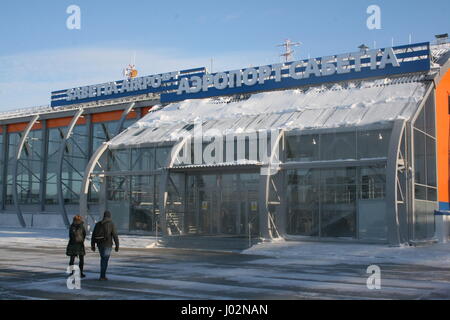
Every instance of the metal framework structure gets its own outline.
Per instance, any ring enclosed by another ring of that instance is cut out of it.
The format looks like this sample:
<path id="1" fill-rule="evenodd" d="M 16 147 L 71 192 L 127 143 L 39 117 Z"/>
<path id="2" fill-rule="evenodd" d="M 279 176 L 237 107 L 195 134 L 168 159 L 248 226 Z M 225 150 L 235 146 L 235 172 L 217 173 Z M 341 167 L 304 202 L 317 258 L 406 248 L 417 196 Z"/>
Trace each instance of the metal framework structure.
<path id="1" fill-rule="evenodd" d="M 25 162 L 25 149 L 29 143 L 30 145 L 26 150 L 33 151 L 32 143 L 35 139 L 30 137 L 31 133 L 36 124 L 41 123 L 42 137 L 39 139 L 42 143 L 39 150 L 34 153 L 40 153 L 39 166 L 42 173 L 48 172 L 47 171 L 49 157 L 48 152 L 49 147 L 47 121 L 53 118 L 46 115 L 55 111 L 60 111 L 61 117 L 71 117 L 70 124 L 66 127 L 58 148 L 56 155 L 56 190 L 58 203 L 57 206 L 63 220 L 63 223 L 68 227 L 70 223 L 63 193 L 64 186 L 63 171 L 63 164 L 65 159 L 65 155 L 75 128 L 80 118 L 85 117 L 91 131 L 89 133 L 89 150 L 92 150 L 92 135 L 91 116 L 92 108 L 86 107 L 87 108 L 79 107 L 71 107 L 52 109 L 48 107 L 32 108 L 25 112 L 26 127 L 23 131 L 19 132 L 20 140 L 14 150 L 14 154 L 8 161 L 9 147 L 7 124 L 2 126 L 3 133 L 2 138 L 3 140 L 2 161 L 4 165 L 1 174 L 4 180 L 8 175 L 12 176 L 12 186 L 11 193 L 13 206 L 19 222 L 22 227 L 28 227 L 23 212 L 23 205 L 19 196 L 19 189 L 24 187 L 19 180 L 19 167 L 22 166 L 25 171 L 30 174 L 30 179 L 37 179 L 39 184 L 39 198 L 40 202 L 39 207 L 41 211 L 44 210 L 46 194 L 46 188 L 47 178 L 40 176 L 35 172 Z M 136 102 L 131 102 L 121 107 L 121 105 L 110 107 L 106 106 L 101 110 L 104 111 L 122 109 L 122 114 L 117 123 L 116 135 L 124 130 L 124 125 L 128 115 L 136 108 Z M 11 112 L 0 115 L 2 120 L 7 120 L 17 116 L 16 112 Z M 80 204 L 86 203 L 87 209 L 87 195 L 80 193 Z M 6 194 L 5 181 L 0 188 L 4 200 Z M 108 149 L 102 145 L 94 154 L 93 158 L 102 151 Z M 13 169 L 8 174 L 6 163 Z M 89 179 L 90 175 L 83 175 L 84 180 Z M 140 115 L 140 109 L 135 112 Z M 78 193 L 78 189 L 73 192 Z M 151 104 L 155 103 L 154 99 Z M 146 104 L 140 103 L 141 106 Z M 87 154 L 91 154 L 88 150 Z"/>
<path id="2" fill-rule="evenodd" d="M 108 141 L 106 141 L 95 151 L 89 161 L 83 176 L 82 186 L 80 194 L 80 215 L 81 215 L 87 218 L 91 217 L 94 223 L 95 219 L 89 215 L 88 204 L 88 200 L 89 188 L 92 182 L 92 173 L 98 165 L 102 170 L 99 160 L 108 149 L 109 145 Z M 124 129 L 124 123 L 127 117 L 136 105 L 136 103 L 134 102 L 124 109 L 124 110 L 119 121 L 115 135 L 120 134 Z"/>
<path id="3" fill-rule="evenodd" d="M 58 156 L 57 179 L 58 202 L 61 214 L 65 225 L 68 227 L 70 226 L 70 220 L 69 220 L 65 204 L 63 190 L 63 181 L 62 177 L 63 169 L 63 164 L 65 152 L 68 144 L 68 141 L 71 137 L 76 124 L 83 114 L 84 109 L 80 108 L 76 113 L 72 119 L 68 127 L 62 142 L 61 143 L 59 152 Z"/>
<path id="4" fill-rule="evenodd" d="M 18 186 L 17 180 L 18 172 L 18 166 L 21 154 L 26 141 L 31 130 L 38 120 L 40 115 L 35 115 L 28 124 L 23 133 L 15 154 L 13 168 L 13 190 L 12 194 L 13 196 L 13 200 L 19 221 L 22 227 L 26 227 L 26 223 L 24 219 L 22 211 L 19 203 L 17 186 Z"/>

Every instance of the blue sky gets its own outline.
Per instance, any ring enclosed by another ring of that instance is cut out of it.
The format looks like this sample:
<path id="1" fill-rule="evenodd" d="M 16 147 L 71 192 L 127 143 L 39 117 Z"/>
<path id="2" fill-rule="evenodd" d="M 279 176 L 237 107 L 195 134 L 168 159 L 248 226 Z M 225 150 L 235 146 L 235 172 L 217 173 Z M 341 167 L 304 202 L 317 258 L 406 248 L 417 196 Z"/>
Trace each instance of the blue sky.
<path id="1" fill-rule="evenodd" d="M 393 38 L 396 45 L 408 43 L 410 33 L 414 42 L 432 41 L 435 34 L 450 32 L 450 0 L 432 0 L 428 1 L 404 0 L 387 1 L 347 0 L 342 1 L 328 0 L 317 1 L 287 0 L 270 1 L 262 0 L 230 0 L 224 1 L 210 0 L 172 1 L 134 0 L 121 1 L 91 0 L 42 0 L 38 1 L 20 0 L 5 0 L 0 3 L 0 111 L 49 104 L 50 91 L 120 79 L 122 70 L 131 60 L 135 52 L 138 71 L 143 75 L 201 66 L 209 67 L 212 58 L 215 71 L 279 62 L 280 48 L 274 46 L 287 38 L 304 43 L 296 52 L 295 58 L 315 57 L 352 51 L 363 42 L 372 47 L 375 40 L 377 47 L 390 46 Z M 74 4 L 81 8 L 81 30 L 70 30 L 66 29 L 67 7 Z M 366 25 L 368 5 L 380 5 L 382 30 L 369 30 Z"/>

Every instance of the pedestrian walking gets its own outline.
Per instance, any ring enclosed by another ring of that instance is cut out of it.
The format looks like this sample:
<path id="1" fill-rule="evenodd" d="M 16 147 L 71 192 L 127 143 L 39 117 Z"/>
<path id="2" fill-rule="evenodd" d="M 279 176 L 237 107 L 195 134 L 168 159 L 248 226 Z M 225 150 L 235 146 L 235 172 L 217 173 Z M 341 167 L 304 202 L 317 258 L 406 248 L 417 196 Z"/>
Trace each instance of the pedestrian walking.
<path id="1" fill-rule="evenodd" d="M 85 249 L 84 243 L 86 236 L 86 230 L 84 226 L 84 222 L 81 216 L 78 215 L 73 218 L 73 222 L 70 227 L 69 232 L 69 242 L 66 249 L 66 255 L 70 257 L 69 266 L 73 266 L 75 262 L 76 257 L 80 258 L 79 259 L 79 265 L 81 279 L 85 277 L 83 271 L 84 267 L 84 263 Z"/>
<path id="2" fill-rule="evenodd" d="M 97 222 L 94 228 L 91 240 L 91 248 L 95 253 L 96 244 L 99 250 L 100 258 L 100 268 L 101 272 L 99 280 L 103 281 L 107 280 L 106 273 L 110 256 L 112 251 L 113 241 L 115 245 L 115 251 L 118 252 L 119 250 L 119 241 L 116 228 L 112 220 L 111 212 L 105 211 L 102 221 Z"/>

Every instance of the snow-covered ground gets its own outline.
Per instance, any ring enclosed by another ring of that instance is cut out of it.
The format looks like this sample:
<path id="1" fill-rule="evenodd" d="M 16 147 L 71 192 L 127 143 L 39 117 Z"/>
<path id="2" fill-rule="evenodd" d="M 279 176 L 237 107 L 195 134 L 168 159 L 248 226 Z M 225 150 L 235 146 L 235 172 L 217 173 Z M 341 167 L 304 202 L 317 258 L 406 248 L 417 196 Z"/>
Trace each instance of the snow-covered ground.
<path id="1" fill-rule="evenodd" d="M 450 244 L 437 244 L 415 247 L 390 247 L 386 245 L 356 244 L 324 242 L 308 242 L 276 241 L 268 243 L 261 243 L 243 252 L 244 254 L 261 255 L 270 257 L 270 263 L 279 265 L 300 263 L 305 264 L 323 265 L 343 263 L 348 264 L 371 264 L 384 263 L 409 264 L 438 267 L 446 267 L 450 266 Z M 261 262 L 269 262 L 269 260 Z"/>
<path id="2" fill-rule="evenodd" d="M 34 229 L 12 228 L 6 228 L 2 227 L 0 230 L 0 247 L 16 247 L 21 248 L 28 247 L 47 247 L 62 248 L 67 246 L 68 240 L 68 231 L 63 229 Z M 121 248 L 152 248 L 156 242 L 156 237 L 125 235 L 121 235 L 119 239 Z M 90 238 L 88 237 L 85 244 L 86 246 L 90 246 Z"/>
<path id="3" fill-rule="evenodd" d="M 273 265 L 292 264 L 326 265 L 343 263 L 350 264 L 371 264 L 384 263 L 409 264 L 438 267 L 445 267 L 450 266 L 450 244 L 436 244 L 417 247 L 390 247 L 386 245 L 380 245 L 324 242 L 294 241 L 276 241 L 272 242 L 264 242 L 242 252 L 247 255 L 267 256 L 267 260 L 261 258 L 261 262 L 268 263 Z M 33 229 L 11 228 L 0 228 L 0 247 L 35 248 L 65 248 L 68 241 L 68 231 L 60 229 Z M 150 236 L 128 235 L 120 235 L 120 248 L 155 248 L 158 239 Z M 89 237 L 86 241 L 86 247 L 90 242 Z"/>
<path id="4" fill-rule="evenodd" d="M 167 249 L 159 247 L 150 247 L 156 242 L 156 238 L 141 236 L 120 236 L 123 250 L 113 254 L 108 271 L 109 282 L 98 282 L 99 261 L 98 254 L 87 250 L 85 269 L 88 278 L 82 280 L 82 289 L 78 291 L 68 290 L 66 284 L 68 259 L 65 255 L 67 240 L 67 230 L 0 228 L 0 299 L 199 299 L 381 299 L 450 299 L 450 245 L 442 244 L 420 247 L 391 248 L 384 245 L 279 241 L 257 245 L 241 253 Z M 374 264 L 380 265 L 382 280 L 381 290 L 369 290 L 366 282 L 368 278 L 367 267 Z"/>

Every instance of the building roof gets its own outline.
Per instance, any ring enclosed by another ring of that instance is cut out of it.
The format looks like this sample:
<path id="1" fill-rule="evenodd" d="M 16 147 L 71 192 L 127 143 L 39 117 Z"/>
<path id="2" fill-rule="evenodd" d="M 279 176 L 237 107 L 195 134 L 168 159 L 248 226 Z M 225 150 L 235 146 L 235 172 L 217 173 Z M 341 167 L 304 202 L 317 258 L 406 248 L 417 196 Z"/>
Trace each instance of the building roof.
<path id="1" fill-rule="evenodd" d="M 189 100 L 171 104 L 149 114 L 111 141 L 111 148 L 120 148 L 160 142 L 177 141 L 188 132 L 192 133 L 193 123 L 202 123 L 203 134 L 212 129 L 219 130 L 222 134 L 231 133 L 247 133 L 261 130 L 280 129 L 288 130 L 325 129 L 347 127 L 359 127 L 390 123 L 398 119 L 410 119 L 415 113 L 426 92 L 428 84 L 423 74 L 366 81 L 350 81 L 345 83 L 299 89 L 258 93 L 244 99 L 234 100 L 230 97 Z"/>

